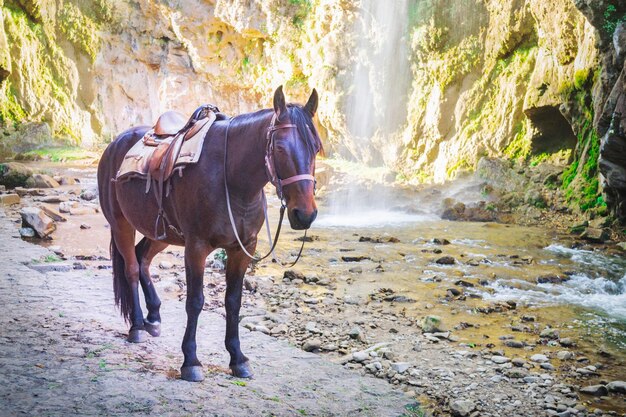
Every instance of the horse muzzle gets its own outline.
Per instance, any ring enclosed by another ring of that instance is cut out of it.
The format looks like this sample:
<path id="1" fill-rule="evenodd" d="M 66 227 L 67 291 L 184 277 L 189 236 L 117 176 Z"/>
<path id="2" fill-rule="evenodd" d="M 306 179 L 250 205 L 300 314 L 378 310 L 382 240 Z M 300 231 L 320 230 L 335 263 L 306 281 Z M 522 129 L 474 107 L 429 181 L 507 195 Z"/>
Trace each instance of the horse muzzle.
<path id="1" fill-rule="evenodd" d="M 295 230 L 302 230 L 309 229 L 311 225 L 317 217 L 318 210 L 316 209 L 310 212 L 309 212 L 295 208 L 288 211 L 288 217 L 290 224 L 291 228 Z"/>

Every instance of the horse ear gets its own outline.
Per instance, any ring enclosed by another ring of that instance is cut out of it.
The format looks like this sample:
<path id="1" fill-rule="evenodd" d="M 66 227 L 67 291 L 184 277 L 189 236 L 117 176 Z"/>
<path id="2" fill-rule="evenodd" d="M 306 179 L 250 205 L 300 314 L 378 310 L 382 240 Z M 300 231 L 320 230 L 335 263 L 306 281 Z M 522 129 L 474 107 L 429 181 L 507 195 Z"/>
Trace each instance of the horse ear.
<path id="1" fill-rule="evenodd" d="M 273 103 L 274 110 L 279 120 L 283 115 L 287 113 L 285 98 L 282 85 L 276 89 L 274 94 Z"/>
<path id="2" fill-rule="evenodd" d="M 314 116 L 317 110 L 318 106 L 318 94 L 315 88 L 314 88 L 304 108 L 311 116 L 312 117 Z"/>

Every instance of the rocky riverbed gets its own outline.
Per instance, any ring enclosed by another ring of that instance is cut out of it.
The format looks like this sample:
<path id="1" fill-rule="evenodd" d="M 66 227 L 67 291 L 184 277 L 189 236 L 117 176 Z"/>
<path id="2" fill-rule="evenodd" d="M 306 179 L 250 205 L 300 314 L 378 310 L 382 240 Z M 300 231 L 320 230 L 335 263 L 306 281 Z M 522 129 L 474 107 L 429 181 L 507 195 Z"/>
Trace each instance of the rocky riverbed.
<path id="1" fill-rule="evenodd" d="M 422 404 L 421 410 L 434 415 L 477 416 L 558 415 L 562 416 L 623 415 L 626 410 L 624 379 L 626 374 L 624 324 L 623 257 L 618 246 L 593 244 L 557 230 L 490 223 L 447 222 L 429 214 L 390 211 L 365 218 L 321 215 L 306 242 L 304 257 L 296 267 L 288 270 L 275 263 L 259 263 L 247 276 L 241 325 L 254 333 L 267 334 L 334 362 L 358 375 L 382 380 Z M 53 240 L 44 242 L 57 256 L 32 265 L 36 270 L 55 271 L 58 280 L 73 270 L 108 276 L 108 229 L 91 195 L 95 188 L 93 169 L 74 172 L 50 172 L 80 179 L 80 183 L 62 185 L 56 188 L 18 190 L 22 201 L 5 209 L 8 217 L 15 221 L 15 233 L 19 233 L 24 205 L 56 212 L 66 221 L 56 220 Z M 184 264 L 180 248 L 169 248 L 153 263 L 153 275 L 166 302 L 177 303 L 184 300 Z M 205 279 L 206 309 L 223 315 L 224 282 L 220 252 L 208 258 Z M 278 250 L 285 261 L 299 249 L 301 235 L 286 230 Z"/>

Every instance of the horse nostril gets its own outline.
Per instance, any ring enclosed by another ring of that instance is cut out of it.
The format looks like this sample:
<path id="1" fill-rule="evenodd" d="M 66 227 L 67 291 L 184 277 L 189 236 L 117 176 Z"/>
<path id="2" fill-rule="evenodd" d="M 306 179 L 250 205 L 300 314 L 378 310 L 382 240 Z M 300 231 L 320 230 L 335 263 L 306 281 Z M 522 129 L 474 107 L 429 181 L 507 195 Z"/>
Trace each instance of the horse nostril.
<path id="1" fill-rule="evenodd" d="M 317 216 L 317 209 L 314 210 L 311 214 L 307 216 L 304 212 L 298 209 L 293 209 L 293 213 L 295 217 L 300 224 L 301 225 L 307 228 L 309 227 L 316 218 Z"/>

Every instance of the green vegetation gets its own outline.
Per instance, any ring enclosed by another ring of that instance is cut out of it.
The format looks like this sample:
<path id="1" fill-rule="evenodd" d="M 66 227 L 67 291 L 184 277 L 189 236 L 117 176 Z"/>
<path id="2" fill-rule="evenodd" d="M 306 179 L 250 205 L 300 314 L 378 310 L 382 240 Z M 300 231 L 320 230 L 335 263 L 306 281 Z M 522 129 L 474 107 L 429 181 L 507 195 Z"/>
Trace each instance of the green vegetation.
<path id="1" fill-rule="evenodd" d="M 612 4 L 608 4 L 603 14 L 604 20 L 602 27 L 605 32 L 607 36 L 612 36 L 618 24 L 622 22 L 626 21 L 626 13 L 620 16 L 617 11 L 616 5 Z"/>
<path id="2" fill-rule="evenodd" d="M 416 59 L 422 70 L 428 75 L 432 82 L 437 82 L 442 92 L 448 87 L 472 71 L 480 61 L 480 39 L 476 36 L 469 36 L 461 40 L 458 44 L 448 45 L 448 29 L 435 26 L 434 19 L 431 19 L 428 25 L 424 25 L 415 31 L 412 41 L 416 52 Z"/>
<path id="3" fill-rule="evenodd" d="M 578 146 L 581 151 L 574 161 L 563 174 L 563 187 L 567 201 L 577 206 L 584 212 L 593 208 L 607 206 L 603 200 L 599 189 L 598 168 L 598 159 L 599 155 L 600 141 L 595 130 L 592 125 L 592 119 L 587 119 L 584 123 L 578 135 Z"/>
<path id="4" fill-rule="evenodd" d="M 599 70 L 592 72 L 589 68 L 576 71 L 572 81 L 563 83 L 558 89 L 564 100 L 574 103 L 582 116 L 575 123 L 575 129 L 578 133 L 576 152 L 573 163 L 564 171 L 562 187 L 565 192 L 565 196 L 569 204 L 577 207 L 583 212 L 596 208 L 606 207 L 599 188 L 598 167 L 600 140 L 593 126 L 594 113 L 589 92 L 599 76 Z"/>
<path id="5" fill-rule="evenodd" d="M 54 254 L 51 254 L 43 256 L 41 258 L 32 260 L 32 263 L 50 263 L 62 261 L 62 259 L 61 258 Z"/>
<path id="6" fill-rule="evenodd" d="M 10 80 L 7 80 L 0 85 L 0 125 L 6 126 L 10 125 L 14 126 L 26 117 L 26 112 L 18 102 L 14 89 L 11 84 Z"/>
<path id="7" fill-rule="evenodd" d="M 530 142 L 528 139 L 527 134 L 530 122 L 527 118 L 525 118 L 517 124 L 514 130 L 514 138 L 504 150 L 504 154 L 511 159 L 518 159 L 520 158 L 525 159 L 530 153 Z"/>
<path id="8" fill-rule="evenodd" d="M 62 147 L 60 148 L 44 148 L 30 151 L 20 155 L 19 159 L 32 160 L 46 159 L 55 162 L 61 162 L 81 160 L 84 159 L 97 158 L 97 154 L 93 152 L 77 147 Z"/>
<path id="9" fill-rule="evenodd" d="M 307 17 L 311 11 L 313 6 L 311 0 L 288 0 L 289 5 L 296 7 L 296 11 L 293 17 L 292 16 L 292 21 L 293 25 L 301 29 L 302 28 Z"/>
<path id="10" fill-rule="evenodd" d="M 61 31 L 74 46 L 81 50 L 89 56 L 93 62 L 95 60 L 99 47 L 98 27 L 92 19 L 83 14 L 78 7 L 71 3 L 66 3 L 59 13 L 59 23 Z"/>
<path id="11" fill-rule="evenodd" d="M 415 404 L 410 404 L 405 406 L 405 412 L 400 416 L 403 417 L 422 417 L 426 416 L 426 414 L 419 403 L 413 403 Z"/>
<path id="12" fill-rule="evenodd" d="M 230 382 L 234 385 L 242 387 L 244 387 L 248 384 L 244 381 L 237 380 Z"/>

